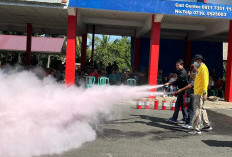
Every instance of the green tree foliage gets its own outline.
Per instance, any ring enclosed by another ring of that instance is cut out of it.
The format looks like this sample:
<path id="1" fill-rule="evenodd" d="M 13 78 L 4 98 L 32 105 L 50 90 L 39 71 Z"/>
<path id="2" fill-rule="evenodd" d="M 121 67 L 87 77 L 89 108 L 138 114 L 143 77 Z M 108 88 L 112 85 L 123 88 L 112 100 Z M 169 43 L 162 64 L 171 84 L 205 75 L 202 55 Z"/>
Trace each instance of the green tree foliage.
<path id="1" fill-rule="evenodd" d="M 109 35 L 103 35 L 101 36 L 97 36 L 96 35 L 95 40 L 94 61 L 98 63 L 102 62 L 104 67 L 102 68 L 106 68 L 108 64 L 109 63 L 113 64 L 114 61 L 116 61 L 119 67 L 120 72 L 123 69 L 131 70 L 131 61 L 130 63 L 131 57 L 131 42 L 129 38 L 127 37 L 123 37 L 112 41 Z M 38 54 L 33 54 L 31 55 L 35 55 L 38 61 L 38 65 L 44 68 L 48 67 L 47 66 L 48 56 L 50 54 L 42 54 L 36 53 Z M 76 62 L 80 63 L 81 57 L 81 50 L 82 40 L 80 36 L 79 35 L 76 39 L 76 44 L 77 42 L 76 49 Z M 86 60 L 90 62 L 91 54 L 91 50 L 92 42 L 91 44 L 92 39 L 90 34 L 88 34 L 88 40 L 91 42 L 88 42 Z M 11 59 L 14 54 L 12 53 L 0 53 L 0 63 L 6 60 L 6 58 L 10 58 Z M 51 60 L 52 62 L 53 58 L 57 58 L 58 60 L 62 60 L 66 56 L 64 55 L 51 55 Z"/>
<path id="2" fill-rule="evenodd" d="M 131 55 L 131 49 L 130 51 L 131 45 L 130 41 L 127 37 L 123 37 L 119 39 L 113 40 L 115 41 L 110 40 L 110 36 L 106 35 L 102 35 L 101 37 L 96 37 L 95 43 L 94 60 L 98 63 L 102 62 L 104 67 L 106 67 L 110 62 L 111 64 L 115 61 L 117 62 L 120 71 L 123 69 L 131 70 L 131 61 L 130 63 Z"/>
<path id="3" fill-rule="evenodd" d="M 76 43 L 76 62 L 79 63 L 81 62 L 81 53 L 82 39 L 80 36 L 77 36 L 76 41 L 77 45 Z M 87 43 L 87 47 L 86 54 L 87 52 L 86 56 L 86 60 L 90 60 L 91 56 L 91 51 L 90 46 L 91 48 L 91 42 L 88 44 Z M 92 39 L 90 35 L 88 33 L 87 38 L 91 41 L 92 41 Z"/>
<path id="4" fill-rule="evenodd" d="M 110 61 L 112 63 L 114 59 L 112 56 L 111 52 L 112 50 L 112 43 L 110 41 L 110 36 L 104 35 L 102 35 L 102 38 L 96 37 L 95 43 L 94 60 L 97 62 L 102 62 L 104 66 L 107 66 Z"/>
<path id="5" fill-rule="evenodd" d="M 115 40 L 112 45 L 112 50 L 111 52 L 117 62 L 119 66 L 120 71 L 121 70 L 124 69 L 131 70 L 131 45 L 130 40 L 127 39 L 129 38 L 123 37 L 122 36 L 121 40 Z"/>

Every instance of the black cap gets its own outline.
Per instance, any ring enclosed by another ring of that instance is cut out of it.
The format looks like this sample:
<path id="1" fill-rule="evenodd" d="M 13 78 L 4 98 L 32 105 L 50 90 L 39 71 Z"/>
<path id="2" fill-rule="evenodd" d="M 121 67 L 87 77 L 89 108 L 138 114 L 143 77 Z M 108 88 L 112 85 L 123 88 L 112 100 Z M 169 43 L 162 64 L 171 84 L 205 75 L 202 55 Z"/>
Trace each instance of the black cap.
<path id="1" fill-rule="evenodd" d="M 204 61 L 203 56 L 200 54 L 198 54 L 194 56 L 193 61 L 195 61 L 199 59 L 202 59 L 200 60 Z"/>

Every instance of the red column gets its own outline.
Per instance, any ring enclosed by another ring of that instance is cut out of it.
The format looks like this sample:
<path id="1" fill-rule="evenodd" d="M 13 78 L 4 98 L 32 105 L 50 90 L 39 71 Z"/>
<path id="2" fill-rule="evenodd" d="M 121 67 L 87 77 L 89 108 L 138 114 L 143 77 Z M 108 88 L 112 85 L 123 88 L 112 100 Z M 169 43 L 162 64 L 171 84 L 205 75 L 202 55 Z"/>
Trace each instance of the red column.
<path id="1" fill-rule="evenodd" d="M 84 70 L 85 69 L 86 61 L 86 56 L 87 42 L 87 33 L 86 33 L 82 35 L 82 39 L 81 54 L 81 70 Z"/>
<path id="2" fill-rule="evenodd" d="M 93 25 L 92 39 L 92 48 L 91 59 L 93 65 L 94 50 L 95 36 L 95 25 Z"/>
<path id="3" fill-rule="evenodd" d="M 228 49 L 227 63 L 226 70 L 226 76 L 225 91 L 225 100 L 229 102 L 232 102 L 232 20 L 230 21 L 229 34 Z"/>
<path id="4" fill-rule="evenodd" d="M 154 13 L 152 16 L 151 39 L 150 37 L 150 50 L 149 67 L 149 74 L 148 79 L 149 85 L 157 85 L 158 66 L 159 56 L 160 38 L 160 32 L 161 22 L 154 22 Z"/>
<path id="5" fill-rule="evenodd" d="M 204 0 L 204 3 L 207 3 L 207 0 Z"/>
<path id="6" fill-rule="evenodd" d="M 140 38 L 135 38 L 134 41 L 134 48 L 133 63 L 133 70 L 136 71 L 138 70 L 139 64 L 139 57 L 140 43 Z"/>
<path id="7" fill-rule="evenodd" d="M 75 82 L 75 62 L 76 44 L 76 34 L 77 20 L 77 16 L 70 16 L 69 14 L 68 19 L 68 24 L 67 37 L 67 41 L 66 58 L 66 62 L 65 79 L 65 84 L 68 85 L 73 85 Z"/>
<path id="8" fill-rule="evenodd" d="M 32 37 L 32 27 L 31 23 L 27 23 L 27 35 L 26 50 L 26 65 L 30 65 L 31 59 L 31 51 Z"/>
<path id="9" fill-rule="evenodd" d="M 185 40 L 185 49 L 184 60 L 184 64 L 185 68 L 189 68 L 191 65 L 191 53 L 192 43 L 189 39 L 188 41 L 188 35 Z"/>

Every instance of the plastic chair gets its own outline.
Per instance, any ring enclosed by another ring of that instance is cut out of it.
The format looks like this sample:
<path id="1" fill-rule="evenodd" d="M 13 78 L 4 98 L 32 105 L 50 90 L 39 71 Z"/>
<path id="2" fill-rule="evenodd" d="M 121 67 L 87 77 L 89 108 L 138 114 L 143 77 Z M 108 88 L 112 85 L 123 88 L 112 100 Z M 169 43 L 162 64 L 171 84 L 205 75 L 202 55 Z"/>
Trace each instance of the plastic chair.
<path id="1" fill-rule="evenodd" d="M 94 86 L 95 82 L 95 77 L 91 76 L 87 76 L 89 77 L 86 77 L 86 87 L 89 88 L 93 86 Z"/>
<path id="2" fill-rule="evenodd" d="M 222 98 L 224 98 L 224 90 L 220 90 L 222 91 Z"/>
<path id="3" fill-rule="evenodd" d="M 98 85 L 108 85 L 109 83 L 109 78 L 105 77 L 99 77 L 98 80 Z"/>
<path id="4" fill-rule="evenodd" d="M 157 83 L 160 84 L 162 84 L 162 79 L 157 79 Z"/>
<path id="5" fill-rule="evenodd" d="M 134 79 L 128 79 L 127 81 L 127 85 L 132 86 L 136 86 L 136 80 Z"/>
<path id="6" fill-rule="evenodd" d="M 216 90 L 210 90 L 209 96 L 216 96 L 215 91 Z"/>
<path id="7" fill-rule="evenodd" d="M 215 96 L 219 97 L 218 96 L 218 90 L 215 90 Z"/>

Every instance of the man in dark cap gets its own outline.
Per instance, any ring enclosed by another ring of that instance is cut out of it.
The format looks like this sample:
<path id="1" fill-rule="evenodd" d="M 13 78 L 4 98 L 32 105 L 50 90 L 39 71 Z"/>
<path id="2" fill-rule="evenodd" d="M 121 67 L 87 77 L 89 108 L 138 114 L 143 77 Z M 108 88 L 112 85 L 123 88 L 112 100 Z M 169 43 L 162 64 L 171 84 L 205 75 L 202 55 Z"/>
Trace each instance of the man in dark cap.
<path id="1" fill-rule="evenodd" d="M 188 110 L 187 108 L 188 114 L 188 118 L 186 120 L 186 124 L 181 126 L 183 127 L 181 128 L 189 129 L 193 129 L 193 124 L 192 126 L 193 122 L 194 112 L 194 80 L 197 69 L 194 65 L 193 63 L 192 63 L 189 73 L 188 85 L 183 88 L 178 90 L 177 93 L 177 94 L 183 92 L 184 90 L 188 97 Z"/>
<path id="2" fill-rule="evenodd" d="M 184 63 L 182 59 L 181 59 L 176 62 L 176 68 L 178 72 L 177 75 L 177 80 L 171 83 L 167 83 L 165 84 L 166 86 L 173 85 L 177 86 L 180 90 L 181 89 L 188 85 L 188 76 L 186 70 L 184 68 Z M 186 120 L 188 117 L 187 109 L 185 107 L 184 109 L 183 100 L 184 90 L 183 92 L 179 92 L 177 96 L 177 99 L 174 113 L 172 117 L 168 119 L 170 122 L 177 123 L 177 122 L 179 111 L 179 110 L 181 106 L 183 117 L 183 119 L 179 121 L 178 122 L 181 123 L 186 123 Z"/>
<path id="3" fill-rule="evenodd" d="M 213 130 L 212 129 L 212 127 L 210 126 L 208 118 L 207 113 L 204 107 L 207 96 L 207 92 L 209 81 L 209 74 L 207 66 L 203 63 L 204 59 L 203 59 L 202 55 L 198 54 L 194 56 L 194 66 L 197 67 L 197 73 L 194 80 L 194 115 L 195 119 L 193 125 L 194 131 L 189 132 L 189 133 L 194 134 L 201 134 L 201 130 L 207 131 Z M 203 124 L 205 126 L 201 129 L 201 120 L 203 120 Z"/>

